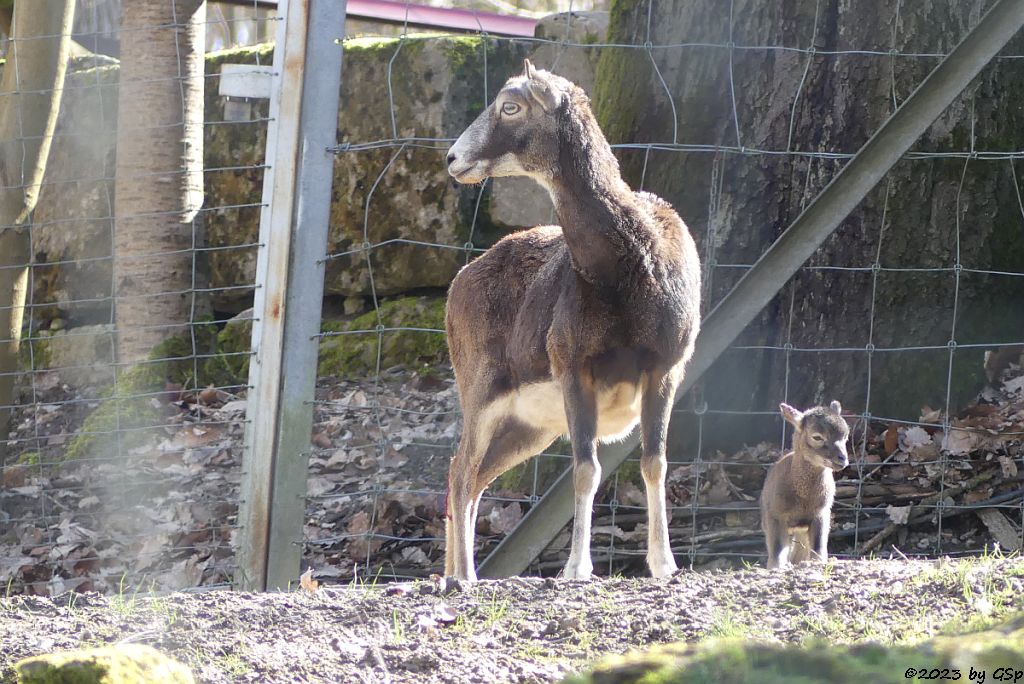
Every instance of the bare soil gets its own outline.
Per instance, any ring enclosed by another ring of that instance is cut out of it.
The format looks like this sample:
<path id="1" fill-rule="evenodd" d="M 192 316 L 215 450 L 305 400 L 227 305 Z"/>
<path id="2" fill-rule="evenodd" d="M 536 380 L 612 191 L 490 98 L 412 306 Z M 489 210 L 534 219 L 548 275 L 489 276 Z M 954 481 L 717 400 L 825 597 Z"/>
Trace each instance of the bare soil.
<path id="1" fill-rule="evenodd" d="M 145 595 L 66 594 L 58 597 L 18 596 L 0 600 L 0 681 L 13 681 L 13 665 L 19 658 L 64 649 L 126 642 L 147 643 L 189 665 L 202 682 L 549 682 L 583 669 L 604 655 L 676 640 L 696 641 L 716 636 L 798 643 L 817 638 L 833 642 L 909 643 L 942 632 L 958 633 L 982 627 L 1024 608 L 1024 560 L 988 557 L 980 559 L 920 561 L 838 561 L 825 566 L 807 564 L 788 570 L 682 571 L 667 581 L 615 578 L 578 581 L 519 577 L 460 587 L 436 578 L 401 584 L 354 584 L 273 594 L 251 594 L 222 591 Z"/>

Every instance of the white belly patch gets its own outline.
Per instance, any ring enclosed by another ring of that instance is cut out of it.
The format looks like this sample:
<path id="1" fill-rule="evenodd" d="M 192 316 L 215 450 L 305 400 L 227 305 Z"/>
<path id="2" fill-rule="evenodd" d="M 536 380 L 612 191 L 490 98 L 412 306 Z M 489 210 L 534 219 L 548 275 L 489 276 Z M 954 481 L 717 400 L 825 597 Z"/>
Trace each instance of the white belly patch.
<path id="1" fill-rule="evenodd" d="M 486 413 L 495 418 L 502 416 L 512 416 L 526 424 L 548 432 L 563 434 L 569 433 L 561 387 L 556 381 L 524 385 L 497 400 L 488 407 Z M 603 442 L 614 441 L 625 438 L 639 421 L 641 402 L 640 386 L 629 383 L 621 383 L 599 393 L 597 400 L 598 408 L 598 439 Z"/>

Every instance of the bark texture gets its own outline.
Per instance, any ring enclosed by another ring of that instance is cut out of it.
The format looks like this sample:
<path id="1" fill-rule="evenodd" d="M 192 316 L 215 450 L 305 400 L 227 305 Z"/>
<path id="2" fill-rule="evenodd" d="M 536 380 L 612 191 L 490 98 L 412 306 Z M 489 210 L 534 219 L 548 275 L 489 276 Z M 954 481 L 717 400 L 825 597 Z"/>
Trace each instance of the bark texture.
<path id="1" fill-rule="evenodd" d="M 118 337 L 118 357 L 121 362 L 132 362 L 145 358 L 158 342 L 184 331 L 184 325 L 195 317 L 197 276 L 194 247 L 202 246 L 198 212 L 203 202 L 203 64 L 205 4 L 202 0 L 135 0 L 122 5 L 121 59 L 118 139 L 115 191 L 115 241 L 114 248 L 115 320 Z"/>
<path id="2" fill-rule="evenodd" d="M 977 22 L 991 2 L 788 0 L 782 3 L 705 0 L 684 3 L 619 1 L 613 6 L 609 43 L 674 44 L 675 48 L 605 49 L 599 66 L 595 105 L 612 142 L 707 144 L 710 151 L 621 150 L 620 157 L 629 182 L 664 196 L 675 205 L 700 242 L 710 285 L 705 314 L 745 271 L 846 162 L 805 153 L 853 154 Z M 735 349 L 726 351 L 704 381 L 708 434 L 726 441 L 777 433 L 778 401 L 810 406 L 838 398 L 846 408 L 886 417 L 917 419 L 923 406 L 945 409 L 950 368 L 949 340 L 956 339 L 950 386 L 951 409 L 983 386 L 982 349 L 962 345 L 1020 341 L 1024 336 L 1024 278 L 971 272 L 975 270 L 1024 271 L 1024 218 L 1018 196 L 1024 163 L 945 156 L 902 160 L 825 243 L 737 341 L 737 346 L 793 346 L 793 350 Z M 1020 131 L 1024 129 L 1024 59 L 996 59 L 933 125 L 912 151 L 948 155 L 971 151 L 1007 152 L 1021 149 Z M 763 417 L 716 416 L 715 410 L 765 412 Z M 1002 53 L 1009 56 L 1024 52 L 1019 36 Z M 935 347 L 927 350 L 887 351 L 910 346 Z M 687 46 L 683 43 L 713 43 L 732 47 Z M 749 46 L 783 46 L 806 51 L 756 48 Z M 854 49 L 882 54 L 834 54 Z M 901 272 L 887 269 L 946 269 Z M 845 351 L 801 351 L 837 347 Z"/>

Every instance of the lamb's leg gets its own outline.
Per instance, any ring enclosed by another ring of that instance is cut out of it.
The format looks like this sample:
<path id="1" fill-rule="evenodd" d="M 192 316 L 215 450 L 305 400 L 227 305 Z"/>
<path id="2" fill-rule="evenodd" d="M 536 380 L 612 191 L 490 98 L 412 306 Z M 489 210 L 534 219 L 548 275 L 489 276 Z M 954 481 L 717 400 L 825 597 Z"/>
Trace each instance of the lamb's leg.
<path id="1" fill-rule="evenodd" d="M 792 547 L 790 555 L 790 562 L 793 564 L 798 564 L 809 560 L 811 553 L 811 543 L 809 534 L 807 528 L 796 528 L 793 534 Z"/>
<path id="2" fill-rule="evenodd" d="M 659 578 L 669 576 L 678 569 L 671 550 L 669 535 L 665 483 L 667 467 L 666 448 L 668 426 L 677 382 L 672 374 L 659 374 L 651 373 L 648 377 L 642 400 L 641 417 L 642 444 L 641 469 L 646 488 L 648 517 L 648 546 L 647 563 L 653 577 Z"/>
<path id="3" fill-rule="evenodd" d="M 829 512 L 825 511 L 814 518 L 809 529 L 809 537 L 811 556 L 814 560 L 819 561 L 823 563 L 827 561 L 828 557 L 827 547 L 830 528 L 830 517 Z"/>
<path id="4" fill-rule="evenodd" d="M 765 516 L 762 522 L 762 526 L 765 533 L 768 557 L 766 566 L 770 569 L 784 567 L 788 563 L 791 543 L 789 531 L 781 522 L 769 516 Z"/>
<path id="5" fill-rule="evenodd" d="M 575 499 L 575 513 L 570 555 L 565 567 L 563 577 L 571 579 L 586 579 L 591 576 L 593 568 L 590 551 L 592 510 L 601 470 L 597 455 L 597 419 L 596 398 L 592 379 L 575 376 L 565 379 L 563 391 L 566 415 L 572 444 Z"/>

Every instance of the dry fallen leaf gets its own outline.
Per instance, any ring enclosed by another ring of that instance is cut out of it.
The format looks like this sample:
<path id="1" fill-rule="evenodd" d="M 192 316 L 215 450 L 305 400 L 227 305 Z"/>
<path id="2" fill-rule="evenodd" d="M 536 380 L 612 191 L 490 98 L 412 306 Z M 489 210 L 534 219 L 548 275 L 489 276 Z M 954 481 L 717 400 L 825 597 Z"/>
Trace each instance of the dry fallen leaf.
<path id="1" fill-rule="evenodd" d="M 523 516 L 520 505 L 516 501 L 503 506 L 495 506 L 490 512 L 487 517 L 492 531 L 498 534 L 506 534 L 517 526 Z"/>
<path id="2" fill-rule="evenodd" d="M 998 458 L 1002 471 L 1003 477 L 1008 478 L 1015 477 L 1018 473 L 1018 468 L 1015 462 L 1009 457 L 1005 455 L 1000 455 Z"/>
<path id="3" fill-rule="evenodd" d="M 890 424 L 885 432 L 884 443 L 884 450 L 886 457 L 894 452 L 895 452 L 898 447 L 898 435 L 899 437 L 898 426 L 895 424 Z"/>
<path id="4" fill-rule="evenodd" d="M 30 470 L 29 466 L 21 464 L 15 464 L 2 469 L 2 477 L 0 477 L 0 485 L 5 489 L 10 489 L 23 486 L 27 481 Z"/>
<path id="5" fill-rule="evenodd" d="M 897 507 L 890 505 L 886 507 L 886 512 L 890 519 L 894 524 L 903 525 L 907 524 L 911 508 L 910 506 Z"/>
<path id="6" fill-rule="evenodd" d="M 214 385 L 210 385 L 199 392 L 198 397 L 200 402 L 207 405 L 210 405 L 219 401 L 221 397 L 219 392 Z"/>
<path id="7" fill-rule="evenodd" d="M 949 432 L 942 445 L 943 449 L 954 455 L 966 455 L 976 450 L 986 441 L 983 436 L 979 433 L 953 427 Z"/>
<path id="8" fill-rule="evenodd" d="M 1003 390 L 1008 394 L 1016 394 L 1022 392 L 1024 389 L 1024 375 L 1008 380 L 1003 383 Z"/>
<path id="9" fill-rule="evenodd" d="M 300 587 L 312 595 L 319 588 L 319 582 L 312 578 L 313 572 L 312 568 L 310 568 L 300 575 Z"/>
<path id="10" fill-rule="evenodd" d="M 370 519 L 367 511 L 360 511 L 351 516 L 345 528 L 348 534 L 355 535 L 365 534 L 370 528 Z"/>
<path id="11" fill-rule="evenodd" d="M 916 448 L 932 443 L 932 437 L 927 431 L 918 426 L 911 426 L 899 430 L 899 445 L 902 450 L 910 453 Z"/>

